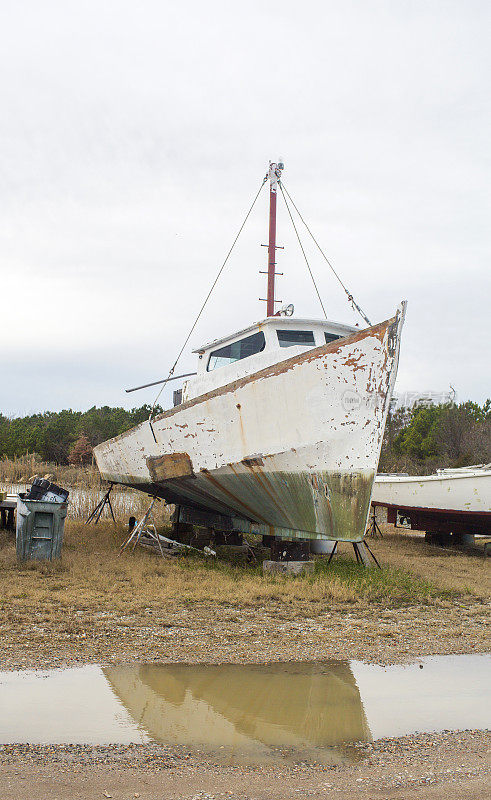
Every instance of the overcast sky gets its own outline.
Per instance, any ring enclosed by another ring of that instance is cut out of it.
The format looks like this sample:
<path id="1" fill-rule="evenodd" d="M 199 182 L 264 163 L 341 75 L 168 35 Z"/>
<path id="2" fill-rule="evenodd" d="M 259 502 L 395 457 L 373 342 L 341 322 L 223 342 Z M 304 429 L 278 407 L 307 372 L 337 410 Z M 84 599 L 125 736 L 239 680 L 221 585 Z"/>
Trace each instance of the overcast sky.
<path id="1" fill-rule="evenodd" d="M 489 2 L 330 1 L 166 2 L 0 0 L 0 124 L 1 412 L 11 414 L 108 404 L 131 406 L 154 401 L 154 389 L 126 395 L 123 388 L 165 377 L 266 171 L 268 160 L 283 156 L 285 185 L 355 297 L 374 323 L 391 316 L 401 298 L 409 301 L 397 390 L 457 389 L 458 399 L 482 401 L 489 395 L 490 204 L 490 53 L 491 7 Z M 265 276 L 257 273 L 266 265 L 267 193 L 263 194 L 182 361 L 182 372 L 195 367 L 191 347 L 226 334 L 264 316 Z M 283 207 L 279 208 L 279 261 L 278 297 L 294 304 L 297 316 L 320 317 L 320 308 Z M 330 318 L 350 322 L 357 320 L 324 262 L 309 248 L 308 252 Z"/>

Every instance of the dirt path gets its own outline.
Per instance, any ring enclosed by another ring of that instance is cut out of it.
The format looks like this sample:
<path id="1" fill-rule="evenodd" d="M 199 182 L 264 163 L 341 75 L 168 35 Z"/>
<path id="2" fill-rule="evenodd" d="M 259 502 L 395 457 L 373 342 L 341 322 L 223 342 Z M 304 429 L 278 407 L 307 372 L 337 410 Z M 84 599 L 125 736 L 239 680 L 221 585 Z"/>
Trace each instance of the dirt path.
<path id="1" fill-rule="evenodd" d="M 136 798 L 143 800 L 284 800 L 291 798 L 326 798 L 395 799 L 424 798 L 428 800 L 482 800 L 491 796 L 490 759 L 491 736 L 474 731 L 436 735 L 423 735 L 385 740 L 362 746 L 358 762 L 354 765 L 327 767 L 299 764 L 272 769 L 217 765 L 189 753 L 176 753 L 170 748 L 154 745 L 114 748 L 7 746 L 0 748 L 0 783 L 2 800 L 67 800 L 111 797 L 117 800 Z"/>

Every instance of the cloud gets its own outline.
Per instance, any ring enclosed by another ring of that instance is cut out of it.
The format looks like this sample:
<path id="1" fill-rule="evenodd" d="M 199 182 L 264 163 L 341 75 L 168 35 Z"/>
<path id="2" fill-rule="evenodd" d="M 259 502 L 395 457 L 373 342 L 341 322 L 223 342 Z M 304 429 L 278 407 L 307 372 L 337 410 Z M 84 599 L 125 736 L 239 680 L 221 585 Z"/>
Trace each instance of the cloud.
<path id="1" fill-rule="evenodd" d="M 365 4 L 360 2 L 252 3 L 239 7 L 220 2 L 183 4 L 90 2 L 20 2 L 9 6 L 0 35 L 2 125 L 0 131 L 0 264 L 4 302 L 2 312 L 3 357 L 0 408 L 15 414 L 34 409 L 144 402 L 148 394 L 124 395 L 122 387 L 163 376 L 173 361 L 266 170 L 268 159 L 282 155 L 286 162 L 285 183 L 344 280 L 374 321 L 388 317 L 402 298 L 410 299 L 398 383 L 404 389 L 446 388 L 452 382 L 461 397 L 482 400 L 489 394 L 484 366 L 488 353 L 490 167 L 487 156 L 490 110 L 487 83 L 491 59 L 487 40 L 491 11 L 486 3 Z M 264 314 L 263 243 L 267 236 L 267 196 L 263 196 L 190 344 L 238 329 Z M 302 316 L 318 316 L 319 308 L 284 209 L 279 211 L 280 294 Z M 343 293 L 313 249 L 308 251 L 330 317 L 354 322 Z M 193 358 L 187 353 L 183 366 L 192 368 Z"/>

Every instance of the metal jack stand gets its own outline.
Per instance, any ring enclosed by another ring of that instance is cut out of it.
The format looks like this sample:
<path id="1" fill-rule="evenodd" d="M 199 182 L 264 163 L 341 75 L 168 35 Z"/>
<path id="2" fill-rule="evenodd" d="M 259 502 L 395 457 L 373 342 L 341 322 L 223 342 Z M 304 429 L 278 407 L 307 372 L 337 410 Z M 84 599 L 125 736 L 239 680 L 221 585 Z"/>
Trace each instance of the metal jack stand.
<path id="1" fill-rule="evenodd" d="M 352 542 L 357 562 L 362 564 L 366 567 L 372 567 L 367 552 L 368 551 L 376 565 L 381 569 L 380 564 L 365 540 L 361 542 Z M 337 550 L 338 541 L 335 541 L 334 546 L 330 554 L 327 565 L 329 565 Z"/>
<path id="2" fill-rule="evenodd" d="M 164 557 L 161 542 L 157 532 L 153 517 L 153 508 L 155 503 L 158 498 L 154 497 L 148 509 L 140 521 L 134 526 L 126 540 L 121 545 L 119 554 L 121 555 L 126 548 L 133 542 L 132 553 L 139 542 L 143 534 L 148 537 L 155 540 L 159 548 L 161 556 Z"/>
<path id="3" fill-rule="evenodd" d="M 382 532 L 376 520 L 376 506 L 373 506 L 372 509 L 373 513 L 370 519 L 370 524 L 366 535 L 375 538 L 378 536 L 381 538 L 383 538 Z"/>
<path id="4" fill-rule="evenodd" d="M 101 516 L 106 505 L 108 505 L 113 521 L 116 522 L 112 506 L 110 499 L 110 494 L 114 484 L 112 482 L 109 488 L 102 499 L 99 502 L 90 514 L 85 523 L 86 526 L 92 522 L 97 524 Z"/>

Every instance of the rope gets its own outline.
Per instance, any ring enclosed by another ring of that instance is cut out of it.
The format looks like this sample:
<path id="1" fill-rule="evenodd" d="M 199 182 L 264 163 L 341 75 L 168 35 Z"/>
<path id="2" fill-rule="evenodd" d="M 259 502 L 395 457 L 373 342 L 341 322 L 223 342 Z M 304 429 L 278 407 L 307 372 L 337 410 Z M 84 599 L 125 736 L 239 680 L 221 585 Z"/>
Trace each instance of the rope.
<path id="1" fill-rule="evenodd" d="M 327 320 L 327 314 L 323 303 L 315 280 L 311 269 L 304 249 L 297 229 L 289 206 L 284 192 L 282 182 L 278 181 L 288 213 L 297 237 L 297 239 L 301 249 L 316 292 L 325 317 Z"/>
<path id="2" fill-rule="evenodd" d="M 213 291 L 223 271 L 239 237 L 255 205 L 261 191 L 269 176 L 265 176 L 244 219 L 234 240 L 219 270 L 192 326 L 179 352 L 175 361 L 168 374 L 167 380 L 163 385 L 153 403 L 149 418 L 150 425 L 152 419 L 155 407 L 168 380 L 172 376 L 182 354 L 187 345 L 196 326 Z"/>
<path id="3" fill-rule="evenodd" d="M 346 287 L 338 274 L 322 249 L 301 214 L 283 183 L 280 184 L 282 193 L 285 192 L 298 215 L 318 249 L 338 281 L 347 295 L 348 301 L 354 309 L 356 309 L 360 315 L 369 326 L 372 324 L 359 305 L 357 304 L 352 295 Z"/>

